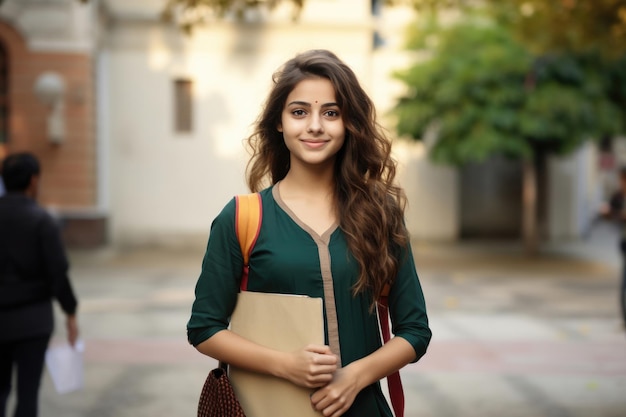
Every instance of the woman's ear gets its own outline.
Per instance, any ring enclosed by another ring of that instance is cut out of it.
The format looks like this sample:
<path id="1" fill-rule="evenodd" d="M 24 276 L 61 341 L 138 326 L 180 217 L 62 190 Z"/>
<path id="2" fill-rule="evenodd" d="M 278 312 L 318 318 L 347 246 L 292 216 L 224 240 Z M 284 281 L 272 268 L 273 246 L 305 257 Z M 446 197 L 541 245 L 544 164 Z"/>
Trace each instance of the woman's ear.
<path id="1" fill-rule="evenodd" d="M 283 132 L 282 123 L 279 123 L 277 127 L 277 131 L 281 132 L 281 133 Z"/>

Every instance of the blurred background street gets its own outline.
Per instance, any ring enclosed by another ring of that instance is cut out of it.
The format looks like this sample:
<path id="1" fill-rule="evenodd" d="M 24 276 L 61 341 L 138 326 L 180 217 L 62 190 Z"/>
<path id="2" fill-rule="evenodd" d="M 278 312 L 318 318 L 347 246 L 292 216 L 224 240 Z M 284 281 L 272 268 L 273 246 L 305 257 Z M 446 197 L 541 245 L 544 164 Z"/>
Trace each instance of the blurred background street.
<path id="1" fill-rule="evenodd" d="M 470 242 L 452 245 L 415 244 L 417 264 L 427 300 L 434 337 L 426 357 L 403 370 L 407 417 L 499 416 L 542 417 L 624 417 L 626 411 L 626 333 L 619 318 L 617 299 L 619 261 L 610 229 L 600 229 L 586 242 L 548 247 L 539 258 L 530 261 L 512 242 L 488 243 Z M 215 362 L 197 353 L 185 340 L 185 326 L 203 251 L 140 250 L 121 253 L 110 251 L 72 251 L 73 277 L 81 300 L 80 323 L 86 346 L 85 359 L 86 389 L 65 395 L 57 394 L 48 375 L 43 380 L 41 417 L 157 417 L 194 415 L 201 385 Z M 63 326 L 57 326 L 57 342 L 63 338 Z"/>

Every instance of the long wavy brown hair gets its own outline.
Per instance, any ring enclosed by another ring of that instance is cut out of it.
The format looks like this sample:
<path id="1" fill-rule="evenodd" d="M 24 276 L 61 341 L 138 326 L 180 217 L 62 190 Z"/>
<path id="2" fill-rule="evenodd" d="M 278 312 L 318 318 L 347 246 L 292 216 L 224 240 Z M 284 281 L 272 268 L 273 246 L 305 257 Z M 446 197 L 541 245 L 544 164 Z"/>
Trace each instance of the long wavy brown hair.
<path id="1" fill-rule="evenodd" d="M 400 259 L 408 243 L 408 235 L 404 222 L 406 198 L 402 189 L 395 185 L 396 163 L 391 157 L 391 144 L 376 120 L 376 113 L 373 103 L 361 86 L 352 70 L 333 53 L 325 50 L 312 50 L 301 54 L 286 62 L 282 68 L 273 75 L 273 87 L 248 142 L 252 155 L 247 167 L 247 179 L 250 190 L 256 193 L 268 185 L 267 180 L 275 184 L 286 176 L 290 168 L 290 153 L 284 142 L 282 133 L 277 130 L 288 95 L 300 81 L 308 78 L 323 77 L 331 81 L 346 131 L 344 145 L 337 155 L 335 166 L 335 194 L 340 227 L 346 236 L 348 247 L 360 267 L 359 278 L 353 288 L 355 294 L 366 291 L 372 295 L 372 307 L 379 298 L 386 284 L 392 284 L 399 267 Z"/>

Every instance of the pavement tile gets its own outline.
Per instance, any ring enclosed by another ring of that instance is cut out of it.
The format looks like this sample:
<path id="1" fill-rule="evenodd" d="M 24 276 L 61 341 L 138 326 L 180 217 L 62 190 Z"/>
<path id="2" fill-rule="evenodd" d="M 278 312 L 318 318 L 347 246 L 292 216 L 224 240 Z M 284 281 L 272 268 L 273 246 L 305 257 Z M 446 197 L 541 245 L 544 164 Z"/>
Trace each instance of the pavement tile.
<path id="1" fill-rule="evenodd" d="M 590 242 L 547 246 L 537 258 L 525 257 L 518 242 L 489 243 L 475 242 L 460 245 L 415 243 L 416 261 L 425 294 L 434 336 L 425 358 L 401 370 L 406 394 L 406 417 L 503 417 L 626 417 L 626 337 L 617 306 L 620 261 L 608 240 L 593 236 Z M 194 416 L 201 385 L 215 361 L 196 352 L 185 340 L 185 330 L 204 248 L 200 247 L 174 250 L 157 248 L 134 250 L 72 251 L 72 275 L 80 300 L 79 321 L 85 342 L 85 390 L 58 396 L 47 374 L 42 382 L 41 417 L 149 417 Z M 64 338 L 59 309 L 55 343 Z"/>

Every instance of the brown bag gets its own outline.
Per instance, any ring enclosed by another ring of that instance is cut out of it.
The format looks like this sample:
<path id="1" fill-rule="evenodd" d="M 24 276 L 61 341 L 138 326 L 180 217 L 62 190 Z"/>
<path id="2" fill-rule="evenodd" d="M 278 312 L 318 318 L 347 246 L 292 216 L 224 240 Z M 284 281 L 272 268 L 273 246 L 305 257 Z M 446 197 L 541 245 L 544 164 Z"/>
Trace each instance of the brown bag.
<path id="1" fill-rule="evenodd" d="M 226 366 L 222 365 L 212 370 L 207 377 L 203 387 L 198 406 L 197 417 L 245 417 L 244 412 L 236 397 L 227 375 Z"/>

